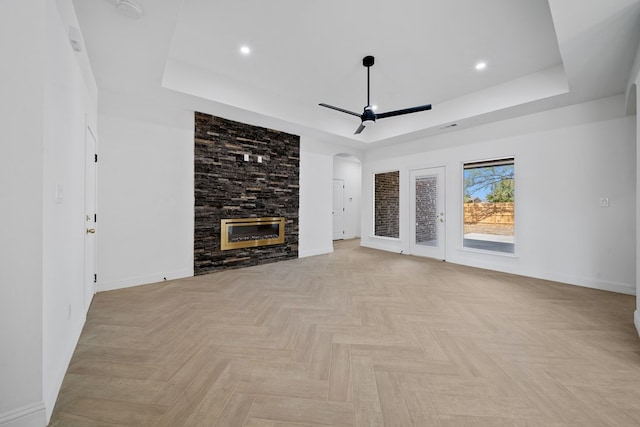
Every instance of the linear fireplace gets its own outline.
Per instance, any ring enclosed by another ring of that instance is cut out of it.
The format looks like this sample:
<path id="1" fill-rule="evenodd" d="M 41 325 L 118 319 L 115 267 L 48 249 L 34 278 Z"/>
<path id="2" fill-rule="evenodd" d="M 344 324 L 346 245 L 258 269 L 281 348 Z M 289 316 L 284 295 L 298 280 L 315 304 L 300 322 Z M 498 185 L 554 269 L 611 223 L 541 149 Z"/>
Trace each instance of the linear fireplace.
<path id="1" fill-rule="evenodd" d="M 221 250 L 262 246 L 280 244 L 284 243 L 285 231 L 285 221 L 284 217 L 265 217 L 261 218 L 248 218 L 226 219 L 221 219 Z"/>

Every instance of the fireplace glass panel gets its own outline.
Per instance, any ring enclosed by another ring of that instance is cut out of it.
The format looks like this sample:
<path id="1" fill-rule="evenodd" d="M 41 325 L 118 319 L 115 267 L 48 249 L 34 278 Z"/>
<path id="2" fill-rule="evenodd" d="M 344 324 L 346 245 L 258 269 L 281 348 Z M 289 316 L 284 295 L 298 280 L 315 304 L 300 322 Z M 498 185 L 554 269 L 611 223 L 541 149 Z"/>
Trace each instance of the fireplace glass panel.
<path id="1" fill-rule="evenodd" d="M 227 219 L 221 220 L 221 249 L 226 250 L 240 248 L 263 246 L 284 243 L 284 231 L 285 223 L 283 217 L 269 217 L 265 218 L 249 218 Z"/>
<path id="2" fill-rule="evenodd" d="M 279 234 L 279 224 L 259 224 L 255 225 L 228 226 L 228 241 L 231 243 L 250 240 L 254 240 L 278 238 Z"/>

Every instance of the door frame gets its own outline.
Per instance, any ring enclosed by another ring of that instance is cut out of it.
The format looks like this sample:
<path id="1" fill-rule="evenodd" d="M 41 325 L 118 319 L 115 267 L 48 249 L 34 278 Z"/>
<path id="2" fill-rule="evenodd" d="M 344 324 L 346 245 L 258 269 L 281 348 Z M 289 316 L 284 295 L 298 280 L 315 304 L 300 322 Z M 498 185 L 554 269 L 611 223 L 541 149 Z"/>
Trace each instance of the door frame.
<path id="1" fill-rule="evenodd" d="M 344 240 L 345 234 L 345 196 L 344 198 L 345 190 L 345 180 L 341 179 L 333 178 L 332 204 L 332 240 Z M 341 184 L 341 189 L 342 195 L 341 199 L 342 209 L 341 215 L 342 221 L 342 229 L 340 237 L 336 238 L 335 230 L 335 226 L 336 216 L 335 211 L 336 189 L 336 184 Z"/>
<path id="2" fill-rule="evenodd" d="M 95 235 L 97 218 L 97 135 L 88 124 L 85 128 L 85 169 L 84 220 L 83 224 L 84 228 L 84 256 L 83 299 L 85 314 L 87 313 L 93 297 L 97 291 L 97 233 Z M 88 229 L 93 229 L 94 233 L 89 233 Z M 89 206 L 91 199 L 93 206 Z"/>

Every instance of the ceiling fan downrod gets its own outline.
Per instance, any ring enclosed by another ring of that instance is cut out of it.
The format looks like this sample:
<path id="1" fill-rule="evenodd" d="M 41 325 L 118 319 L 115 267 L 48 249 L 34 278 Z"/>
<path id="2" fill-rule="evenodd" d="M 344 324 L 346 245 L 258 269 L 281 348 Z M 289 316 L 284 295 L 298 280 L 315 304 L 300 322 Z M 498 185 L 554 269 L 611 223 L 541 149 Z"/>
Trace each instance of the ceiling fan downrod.
<path id="1" fill-rule="evenodd" d="M 367 106 L 371 106 L 370 99 L 370 67 L 374 65 L 376 59 L 372 56 L 365 56 L 363 59 L 363 64 L 367 69 Z"/>
<path id="2" fill-rule="evenodd" d="M 359 134 L 364 130 L 366 126 L 375 123 L 377 119 L 402 115 L 431 109 L 431 104 L 427 104 L 418 106 L 376 114 L 373 110 L 370 100 L 370 67 L 374 65 L 375 60 L 374 57 L 369 55 L 363 58 L 363 64 L 367 69 L 367 103 L 362 114 L 355 113 L 355 112 L 331 105 L 323 103 L 318 104 L 321 106 L 341 112 L 359 117 L 361 118 L 361 123 L 354 134 Z"/>

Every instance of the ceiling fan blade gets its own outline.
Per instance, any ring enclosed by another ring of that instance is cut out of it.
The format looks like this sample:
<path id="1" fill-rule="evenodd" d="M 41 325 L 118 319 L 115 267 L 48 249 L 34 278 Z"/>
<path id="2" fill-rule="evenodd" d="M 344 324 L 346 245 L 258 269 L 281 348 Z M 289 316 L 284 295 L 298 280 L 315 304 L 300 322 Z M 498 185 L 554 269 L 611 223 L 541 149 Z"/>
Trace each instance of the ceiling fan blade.
<path id="1" fill-rule="evenodd" d="M 365 128 L 366 127 L 362 124 L 360 124 L 360 125 L 356 131 L 355 131 L 354 135 L 356 134 L 360 134 Z"/>
<path id="2" fill-rule="evenodd" d="M 376 114 L 376 118 L 381 119 L 379 118 L 383 118 L 401 115 L 417 112 L 428 110 L 431 110 L 432 107 L 430 103 L 425 105 L 417 106 L 404 109 L 381 113 Z"/>
<path id="3" fill-rule="evenodd" d="M 359 117 L 362 115 L 358 113 L 357 113 L 347 110 L 324 103 L 320 103 L 319 105 L 324 107 L 338 111 L 349 114 Z"/>

